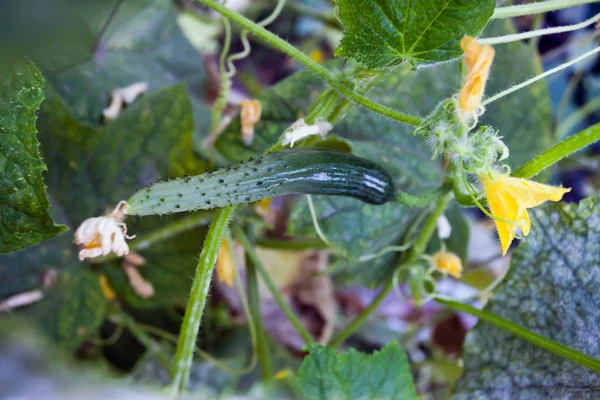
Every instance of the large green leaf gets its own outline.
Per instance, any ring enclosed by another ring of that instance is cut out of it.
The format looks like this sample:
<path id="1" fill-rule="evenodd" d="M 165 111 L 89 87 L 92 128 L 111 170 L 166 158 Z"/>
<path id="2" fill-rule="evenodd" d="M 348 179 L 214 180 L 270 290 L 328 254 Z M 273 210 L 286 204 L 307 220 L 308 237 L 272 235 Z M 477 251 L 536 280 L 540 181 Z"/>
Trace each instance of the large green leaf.
<path id="1" fill-rule="evenodd" d="M 557 342 L 596 358 L 600 358 L 600 329 L 599 325 L 600 283 L 600 197 L 583 200 L 580 204 L 552 204 L 531 212 L 532 230 L 517 250 L 512 260 L 510 270 L 502 286 L 487 305 L 485 311 L 502 317 Z M 480 322 L 475 329 L 468 334 L 464 350 L 465 372 L 457 384 L 455 399 L 597 399 L 600 394 L 599 374 L 547 351 L 488 323 Z"/>
<path id="2" fill-rule="evenodd" d="M 83 47 L 74 61 L 71 56 L 49 62 L 45 58 L 41 68 L 44 74 L 63 98 L 76 119 L 83 122 L 99 123 L 102 119 L 102 111 L 110 102 L 112 90 L 142 81 L 148 82 L 150 91 L 184 81 L 195 103 L 199 105 L 203 96 L 205 79 L 202 58 L 189 43 L 177 25 L 175 8 L 169 1 L 155 0 L 110 0 L 99 2 L 86 0 L 73 5 L 78 12 L 88 30 L 87 39 L 73 38 L 79 47 Z M 71 43 L 65 43 L 66 48 Z"/>
<path id="3" fill-rule="evenodd" d="M 28 313 L 59 346 L 72 350 L 76 349 L 86 337 L 93 335 L 103 321 L 106 307 L 106 300 L 102 291 L 97 275 L 86 269 L 74 268 L 67 272 L 59 274 L 57 280 L 48 291 L 45 298 L 39 303 L 29 309 Z"/>
<path id="4" fill-rule="evenodd" d="M 310 346 L 310 353 L 304 360 L 299 372 L 300 387 L 305 398 L 312 400 L 319 399 L 326 400 L 361 399 L 401 399 L 405 400 L 418 399 L 413 383 L 408 360 L 405 354 L 396 342 L 392 342 L 383 349 L 370 355 L 365 355 L 351 348 L 347 354 L 340 354 L 331 348 L 314 344 Z"/>
<path id="5" fill-rule="evenodd" d="M 44 97 L 43 80 L 38 70 L 29 62 L 22 61 L 0 69 L 0 253 L 18 250 L 49 239 L 66 230 L 65 226 L 56 225 L 48 213 L 49 202 L 45 190 L 42 173 L 47 168 L 40 157 L 35 125 L 36 117 L 35 113 Z"/>
<path id="6" fill-rule="evenodd" d="M 100 215 L 127 197 L 138 188 L 159 178 L 173 177 L 196 171 L 197 164 L 191 150 L 192 122 L 192 109 L 185 87 L 178 85 L 156 91 L 140 99 L 120 115 L 113 123 L 102 129 L 91 128 L 77 122 L 70 114 L 60 98 L 53 94 L 43 103 L 40 125 L 43 155 L 49 166 L 47 183 L 57 219 L 74 229 L 86 218 Z M 55 239 L 19 252 L 0 257 L 0 298 L 42 286 L 42 277 L 51 268 L 57 270 L 59 293 L 51 288 L 47 298 L 32 308 L 32 312 L 46 317 L 38 319 L 43 323 L 57 321 L 48 330 L 60 331 L 56 336 L 61 342 L 69 343 L 70 338 L 75 344 L 82 336 L 67 337 L 74 332 L 78 334 L 84 331 L 68 328 L 85 324 L 85 334 L 91 334 L 100 322 L 97 317 L 99 311 L 96 290 L 90 290 L 90 278 L 81 278 L 81 271 L 89 270 L 89 264 L 78 262 L 76 246 L 72 242 L 72 236 L 64 235 Z M 180 303 L 188 291 L 196 262 L 195 258 L 202 240 L 203 231 L 195 229 L 180 237 L 157 243 L 141 253 L 149 262 L 139 270 L 155 287 L 155 296 L 146 302 L 132 293 L 118 262 L 103 267 L 118 295 L 136 306 L 153 306 Z M 172 222 L 173 218 L 151 219 L 127 221 L 130 233 L 139 235 Z M 61 316 L 68 316 L 75 303 L 77 307 L 72 321 L 60 322 Z M 88 293 L 71 285 L 87 287 Z M 37 313 L 37 306 L 44 310 Z"/>
<path id="7" fill-rule="evenodd" d="M 416 65 L 423 64 L 432 64 L 458 58 L 462 54 L 459 43 L 463 35 L 478 36 L 492 14 L 496 4 L 495 0 L 420 0 L 337 0 L 340 18 L 344 26 L 344 36 L 336 52 L 338 56 L 352 57 L 370 69 L 379 69 L 395 65 L 407 60 Z"/>

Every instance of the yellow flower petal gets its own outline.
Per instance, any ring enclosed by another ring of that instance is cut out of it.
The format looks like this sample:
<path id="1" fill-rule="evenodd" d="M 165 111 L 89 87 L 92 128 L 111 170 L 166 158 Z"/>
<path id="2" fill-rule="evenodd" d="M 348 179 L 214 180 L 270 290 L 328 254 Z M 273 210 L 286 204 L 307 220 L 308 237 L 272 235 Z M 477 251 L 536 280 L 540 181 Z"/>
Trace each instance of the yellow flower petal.
<path id="1" fill-rule="evenodd" d="M 231 252 L 228 239 L 223 239 L 220 246 L 216 265 L 217 275 L 219 281 L 225 283 L 229 287 L 233 287 L 233 281 L 235 277 L 235 266 Z"/>
<path id="2" fill-rule="evenodd" d="M 547 201 L 560 201 L 565 193 L 572 189 L 551 186 L 524 179 L 511 177 L 507 175 L 493 173 L 480 176 L 491 213 L 496 218 L 495 222 L 504 256 L 516 234 L 516 229 L 520 228 L 524 236 L 529 235 L 531 222 L 526 209 L 537 206 Z"/>

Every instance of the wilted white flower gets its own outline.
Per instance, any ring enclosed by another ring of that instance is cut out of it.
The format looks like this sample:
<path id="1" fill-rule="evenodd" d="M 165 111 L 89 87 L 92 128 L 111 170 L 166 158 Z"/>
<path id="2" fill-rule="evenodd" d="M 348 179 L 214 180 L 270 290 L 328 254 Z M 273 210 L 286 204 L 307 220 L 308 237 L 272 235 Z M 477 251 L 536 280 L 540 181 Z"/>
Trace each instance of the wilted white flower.
<path id="1" fill-rule="evenodd" d="M 318 118 L 313 125 L 307 125 L 304 120 L 304 118 L 301 118 L 293 123 L 284 134 L 284 139 L 282 142 L 282 146 L 290 145 L 292 148 L 295 142 L 312 135 L 320 135 L 323 137 L 332 129 L 332 125 L 326 121 Z"/>
<path id="2" fill-rule="evenodd" d="M 125 240 L 133 238 L 127 235 L 127 228 L 123 221 L 126 214 L 127 202 L 121 201 L 117 206 L 114 211 L 105 216 L 86 219 L 79 227 L 76 231 L 74 237 L 74 242 L 82 247 L 79 253 L 79 259 L 93 258 L 107 255 L 112 251 L 118 256 L 123 256 L 129 253 L 129 248 Z"/>

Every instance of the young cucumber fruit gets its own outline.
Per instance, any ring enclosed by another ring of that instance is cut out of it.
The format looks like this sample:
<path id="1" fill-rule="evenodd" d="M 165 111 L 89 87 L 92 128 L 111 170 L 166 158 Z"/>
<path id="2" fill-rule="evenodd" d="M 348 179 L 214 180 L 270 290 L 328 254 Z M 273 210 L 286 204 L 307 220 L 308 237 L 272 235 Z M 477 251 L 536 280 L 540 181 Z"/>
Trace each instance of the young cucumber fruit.
<path id="1" fill-rule="evenodd" d="M 383 204 L 396 198 L 393 180 L 389 173 L 373 162 L 350 154 L 326 149 L 310 148 L 296 148 L 283 150 L 268 154 L 263 157 L 230 167 L 192 177 L 179 178 L 165 182 L 158 182 L 136 192 L 128 201 L 128 215 L 160 215 L 186 211 L 203 210 L 253 202 L 282 195 L 295 193 L 350 196 L 372 204 Z"/>

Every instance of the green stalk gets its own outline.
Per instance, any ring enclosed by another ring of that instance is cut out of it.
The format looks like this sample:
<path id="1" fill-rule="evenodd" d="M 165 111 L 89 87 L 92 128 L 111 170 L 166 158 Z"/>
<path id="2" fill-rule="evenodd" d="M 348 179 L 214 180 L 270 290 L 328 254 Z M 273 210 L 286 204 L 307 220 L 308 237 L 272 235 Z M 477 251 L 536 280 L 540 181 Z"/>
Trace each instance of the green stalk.
<path id="1" fill-rule="evenodd" d="M 180 333 L 172 374 L 171 395 L 174 399 L 186 388 L 190 373 L 198 334 L 214 267 L 216 262 L 217 255 L 223 235 L 234 209 L 233 207 L 226 207 L 217 211 L 207 234 L 199 259 Z"/>
<path id="2" fill-rule="evenodd" d="M 599 140 L 600 140 L 600 122 L 562 141 L 534 158 L 514 171 L 511 176 L 522 178 L 531 178 L 560 160 L 570 155 Z"/>
<path id="3" fill-rule="evenodd" d="M 256 239 L 256 244 L 262 247 L 274 249 L 289 250 L 295 250 L 299 251 L 313 249 L 326 249 L 330 247 L 320 239 L 311 237 L 287 239 L 277 239 L 265 237 Z"/>
<path id="4" fill-rule="evenodd" d="M 408 256 L 398 267 L 399 268 L 414 263 L 424 252 L 428 243 L 436 228 L 438 219 L 444 212 L 452 198 L 452 194 L 448 193 L 438 200 L 434 209 L 427 219 L 423 228 L 413 243 Z M 372 302 L 349 324 L 345 328 L 332 338 L 330 345 L 336 347 L 340 345 L 361 326 L 378 307 L 387 296 L 392 289 L 394 284 L 391 278 L 385 285 Z"/>
<path id="5" fill-rule="evenodd" d="M 404 204 L 408 205 L 412 207 L 421 207 L 426 206 L 437 200 L 442 196 L 448 192 L 449 188 L 445 185 L 425 195 L 421 196 L 417 196 L 398 190 L 396 201 L 398 203 Z"/>
<path id="6" fill-rule="evenodd" d="M 286 316 L 298 332 L 307 343 L 310 343 L 314 341 L 311 334 L 309 333 L 290 307 L 272 280 L 261 261 L 258 257 L 253 247 L 250 243 L 247 237 L 239 226 L 234 225 L 233 228 L 235 235 L 245 249 L 248 256 L 253 265 L 255 266 L 270 292 Z"/>
<path id="7" fill-rule="evenodd" d="M 600 372 L 600 361 L 545 337 L 530 331 L 525 328 L 515 324 L 508 320 L 475 308 L 467 304 L 449 299 L 448 298 L 434 297 L 437 302 L 453 310 L 467 313 L 487 322 L 491 323 L 528 341 L 557 355 L 579 364 L 596 372 Z"/>
<path id="8" fill-rule="evenodd" d="M 548 0 L 534 3 L 496 8 L 491 18 L 492 19 L 501 19 L 542 13 L 576 6 L 586 4 L 597 2 L 599 0 Z"/>
<path id="9" fill-rule="evenodd" d="M 259 339 L 256 343 L 256 351 L 258 354 L 259 364 L 263 383 L 267 383 L 271 381 L 273 376 L 272 364 L 267 344 L 265 330 L 260 309 L 260 296 L 258 286 L 258 279 L 256 269 L 256 267 L 252 261 L 246 265 L 246 281 L 250 313 L 255 325 L 256 334 Z"/>
<path id="10" fill-rule="evenodd" d="M 403 123 L 416 126 L 420 124 L 422 118 L 407 115 L 372 101 L 348 88 L 337 79 L 331 72 L 302 52 L 287 42 L 238 13 L 227 8 L 223 5 L 214 0 L 198 0 L 203 4 L 253 33 L 269 45 L 285 53 L 309 69 L 318 76 L 328 82 L 330 86 L 350 99 L 368 109 Z"/>

